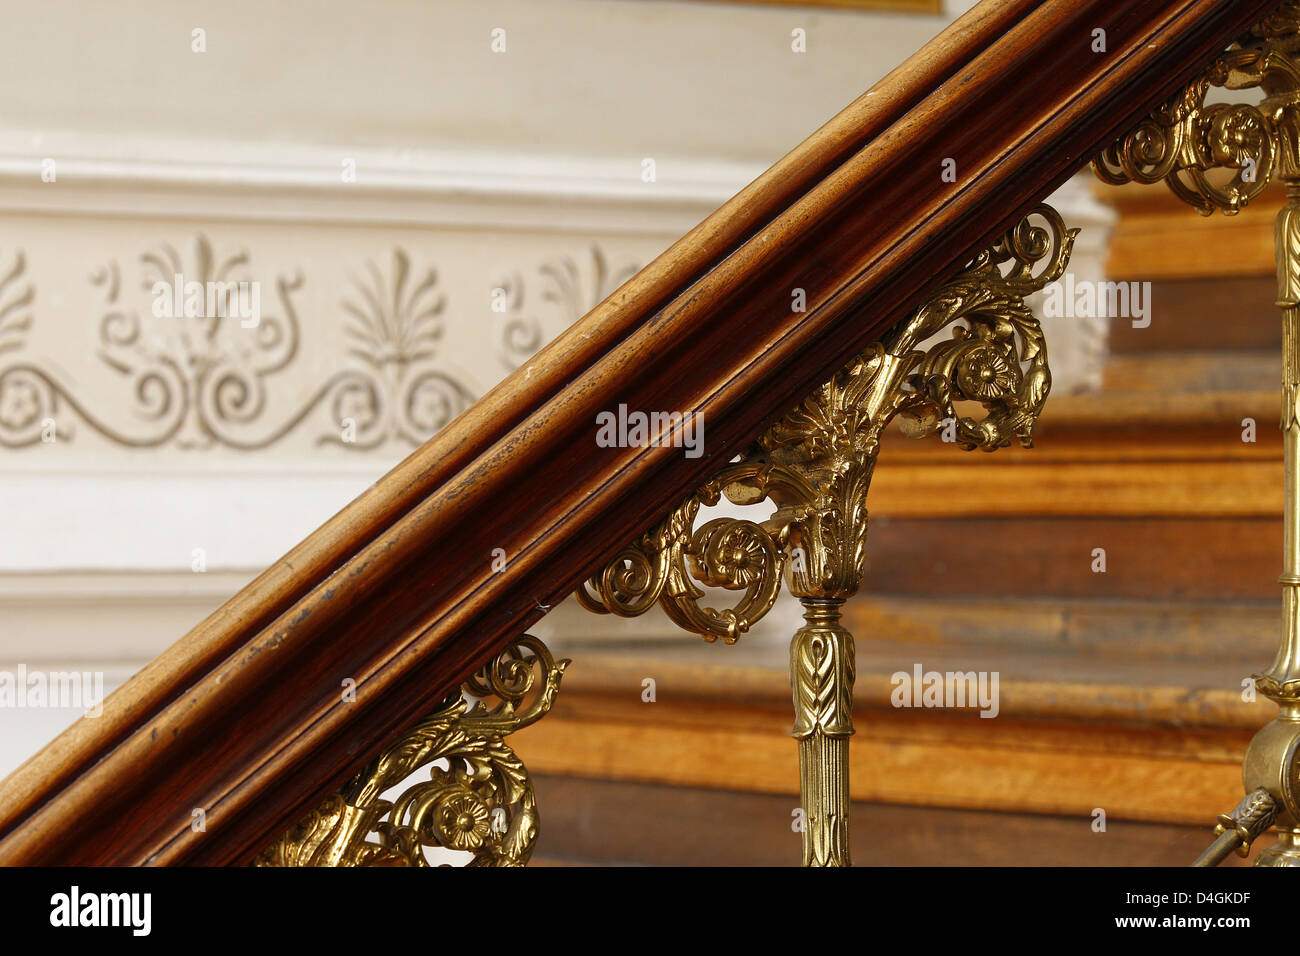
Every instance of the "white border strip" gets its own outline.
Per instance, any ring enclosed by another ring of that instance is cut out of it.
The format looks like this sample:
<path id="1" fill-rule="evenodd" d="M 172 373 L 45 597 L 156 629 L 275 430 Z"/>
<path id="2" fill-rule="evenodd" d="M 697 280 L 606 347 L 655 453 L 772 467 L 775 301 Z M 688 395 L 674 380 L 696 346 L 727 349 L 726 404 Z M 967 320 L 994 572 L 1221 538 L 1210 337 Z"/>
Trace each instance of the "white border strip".
<path id="1" fill-rule="evenodd" d="M 681 234 L 763 172 L 763 165 L 655 157 L 655 182 L 642 182 L 642 157 L 612 158 L 416 150 L 360 149 L 293 145 L 208 143 L 168 140 L 117 140 L 78 136 L 0 134 L 0 210 L 18 213 L 141 217 L 145 216 L 434 224 L 495 228 L 535 228 Z M 54 160 L 56 182 L 42 182 L 42 163 Z M 343 182 L 344 160 L 355 162 L 356 182 Z"/>

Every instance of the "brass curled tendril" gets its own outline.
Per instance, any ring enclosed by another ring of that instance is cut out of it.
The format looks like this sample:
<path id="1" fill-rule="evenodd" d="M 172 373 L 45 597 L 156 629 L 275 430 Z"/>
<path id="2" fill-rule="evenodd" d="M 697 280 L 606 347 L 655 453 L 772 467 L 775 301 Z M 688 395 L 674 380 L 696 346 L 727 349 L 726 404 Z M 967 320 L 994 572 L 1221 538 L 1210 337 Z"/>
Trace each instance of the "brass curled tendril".
<path id="1" fill-rule="evenodd" d="M 716 505 L 721 497 L 721 484 L 717 479 L 698 491 L 653 529 L 623 551 L 581 587 L 576 595 L 583 606 L 597 613 L 610 613 L 627 617 L 639 615 L 658 602 L 676 624 L 711 641 L 720 639 L 732 644 L 772 607 L 780 588 L 781 548 L 761 526 L 743 519 L 717 518 L 692 531 L 694 521 L 702 504 Z M 733 608 L 715 609 L 699 603 L 706 593 L 693 582 L 697 581 L 709 587 L 745 592 Z"/>
<path id="2" fill-rule="evenodd" d="M 1100 179 L 1109 184 L 1165 182 L 1176 195 L 1206 216 L 1218 210 L 1230 215 L 1238 212 L 1265 189 L 1274 175 L 1279 157 L 1279 126 L 1293 96 L 1300 90 L 1300 77 L 1295 58 L 1300 4 L 1287 0 L 1274 15 L 1254 26 L 1208 66 L 1195 80 L 1096 157 L 1092 166 Z M 1260 103 L 1205 103 L 1212 87 L 1236 91 L 1263 87 L 1267 97 Z"/>
<path id="3" fill-rule="evenodd" d="M 944 419 L 955 423 L 955 442 L 965 449 L 991 451 L 1015 441 L 1032 448 L 1032 432 L 1052 384 L 1045 340 L 1039 322 L 1023 298 L 1062 278 L 1078 231 L 1067 229 L 1056 210 L 1041 204 L 978 257 L 924 306 L 891 345 L 891 352 L 909 357 L 911 393 L 900 398 L 903 432 L 915 438 L 941 429 Z M 953 327 L 952 338 L 920 354 L 913 347 L 960 317 L 967 325 Z M 986 410 L 983 420 L 958 415 L 953 404 L 956 400 L 978 401 Z"/>
<path id="4" fill-rule="evenodd" d="M 526 863 L 537 841 L 539 820 L 532 784 L 523 763 L 505 742 L 505 736 L 540 719 L 553 705 L 567 660 L 555 661 L 543 642 L 525 634 L 464 683 L 463 693 L 480 699 L 471 706 L 460 693 L 447 700 L 261 854 L 254 866 L 430 866 L 424 849 L 431 846 L 471 853 L 470 866 L 518 866 Z M 406 786 L 392 801 L 381 796 L 427 766 L 429 779 Z M 447 770 L 435 765 L 445 758 Z"/>
<path id="5" fill-rule="evenodd" d="M 992 451 L 1016 440 L 1027 446 L 1051 385 L 1043 331 L 1023 298 L 1063 276 L 1076 235 L 1053 208 L 1040 204 L 928 298 L 890 334 L 864 352 L 771 427 L 745 454 L 617 555 L 579 588 L 578 599 L 588 610 L 625 616 L 641 614 L 657 602 L 674 622 L 711 640 L 735 641 L 774 605 L 783 573 L 790 591 L 799 598 L 842 598 L 857 589 L 865 562 L 866 498 L 884 427 L 901 412 L 904 432 L 917 438 L 950 426 L 960 447 Z M 722 517 L 693 528 L 701 505 L 717 503 L 722 497 L 744 506 L 770 499 L 777 509 L 762 523 Z M 719 610 L 700 605 L 705 593 L 698 585 L 746 592 L 734 608 Z M 956 414 L 955 401 L 977 401 L 987 413 L 982 420 Z M 924 348 L 924 342 L 951 325 L 952 338 Z"/>

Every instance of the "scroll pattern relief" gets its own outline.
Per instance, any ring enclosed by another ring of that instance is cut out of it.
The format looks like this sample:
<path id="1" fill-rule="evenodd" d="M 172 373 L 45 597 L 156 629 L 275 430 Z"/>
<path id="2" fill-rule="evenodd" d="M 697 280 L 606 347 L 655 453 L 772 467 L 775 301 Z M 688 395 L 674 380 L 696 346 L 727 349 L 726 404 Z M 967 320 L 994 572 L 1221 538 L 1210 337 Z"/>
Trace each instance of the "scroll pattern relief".
<path id="1" fill-rule="evenodd" d="M 1023 298 L 1063 275 L 1077 230 L 1067 230 L 1056 211 L 1041 205 L 947 283 L 882 342 L 862 354 L 765 433 L 759 441 L 586 582 L 577 597 L 590 611 L 638 616 L 657 603 L 679 625 L 708 639 L 733 643 L 774 605 L 783 571 L 792 594 L 813 599 L 847 597 L 856 590 L 866 561 L 866 497 L 884 427 L 898 415 L 906 435 L 918 438 L 949 428 L 961 448 L 991 451 L 1015 441 L 1031 447 L 1033 428 L 1051 385 L 1042 330 Z M 694 528 L 701 505 L 714 505 L 723 497 L 744 506 L 771 499 L 777 509 L 763 522 L 721 517 Z M 734 607 L 718 609 L 702 605 L 706 593 L 697 585 L 743 592 Z M 956 402 L 978 402 L 986 411 L 981 420 L 959 413 Z M 950 325 L 951 337 L 923 348 L 922 343 Z"/>
<path id="2" fill-rule="evenodd" d="M 425 847 L 471 853 L 470 866 L 523 866 L 532 854 L 539 834 L 539 818 L 533 787 L 523 763 L 505 741 L 505 736 L 542 718 L 553 704 L 568 660 L 555 661 L 543 642 L 526 634 L 465 683 L 462 694 L 478 699 L 471 704 L 460 693 L 449 699 L 256 858 L 255 866 L 431 866 Z M 393 801 L 380 797 L 427 766 L 429 779 L 407 784 Z M 496 701 L 490 709 L 484 700 Z"/>
<path id="3" fill-rule="evenodd" d="M 39 440 L 41 421 L 47 416 L 42 414 L 42 399 L 46 392 L 46 381 L 40 369 L 20 362 L 12 362 L 0 372 L 0 441 L 4 441 L 7 434 L 21 438 L 30 434 L 30 440 Z M 0 356 L 20 349 L 32 324 L 32 307 L 35 296 L 34 289 L 25 277 L 26 264 L 24 255 L 20 252 L 13 256 L 12 263 L 0 279 Z"/>
<path id="4" fill-rule="evenodd" d="M 559 310 L 558 320 L 563 329 L 574 323 L 640 270 L 640 265 L 630 263 L 611 270 L 600 247 L 591 246 L 588 265 L 581 265 L 571 257 L 561 257 L 542 264 L 537 270 L 538 297 L 542 306 Z M 547 342 L 546 326 L 535 310 L 525 303 L 525 281 L 516 271 L 498 284 L 496 292 L 501 296 L 503 316 L 497 327 L 497 355 L 504 368 L 514 371 Z"/>
<path id="5" fill-rule="evenodd" d="M 39 302 L 21 251 L 0 261 L 0 444 L 13 448 L 40 444 L 45 427 L 56 422 L 60 441 L 74 437 L 79 422 L 124 448 L 267 449 L 299 428 L 318 427 L 315 443 L 363 451 L 394 443 L 418 445 L 465 409 L 483 390 L 442 354 L 449 305 L 434 268 L 418 268 L 404 249 L 395 248 L 387 268 L 370 260 L 339 297 L 344 353 L 341 367 L 291 401 L 293 365 L 300 359 L 301 319 L 297 301 L 305 281 L 300 273 L 277 276 L 254 323 L 226 308 L 188 316 L 180 309 L 159 316 L 154 290 L 184 275 L 186 281 L 232 287 L 251 282 L 251 256 L 244 250 L 221 254 L 200 234 L 188 258 L 166 243 L 141 255 L 133 271 L 109 261 L 89 279 L 102 294 L 103 310 L 97 321 L 96 358 L 119 384 L 108 394 L 87 394 L 52 365 L 24 353 Z M 574 321 L 637 269 L 609 270 L 603 253 L 593 246 L 589 268 L 563 257 L 541 264 L 540 305 L 560 312 L 557 330 Z M 523 313 L 523 282 L 517 273 L 503 287 L 509 309 L 494 348 L 510 369 L 542 344 L 547 333 L 539 316 Z"/>
<path id="6" fill-rule="evenodd" d="M 351 343 L 348 354 L 360 360 L 369 370 L 364 379 L 339 382 L 334 393 L 333 420 L 358 423 L 358 431 L 351 444 L 368 449 L 394 438 L 418 445 L 457 415 L 476 398 L 476 390 L 444 371 L 430 366 L 443 333 L 444 296 L 437 289 L 437 273 L 431 268 L 413 280 L 409 258 L 402 249 L 395 249 L 390 273 L 386 278 L 373 262 L 368 263 L 369 282 L 358 282 L 354 296 L 344 300 L 345 332 Z M 342 445 L 340 436 L 330 435 L 320 440 Z"/>

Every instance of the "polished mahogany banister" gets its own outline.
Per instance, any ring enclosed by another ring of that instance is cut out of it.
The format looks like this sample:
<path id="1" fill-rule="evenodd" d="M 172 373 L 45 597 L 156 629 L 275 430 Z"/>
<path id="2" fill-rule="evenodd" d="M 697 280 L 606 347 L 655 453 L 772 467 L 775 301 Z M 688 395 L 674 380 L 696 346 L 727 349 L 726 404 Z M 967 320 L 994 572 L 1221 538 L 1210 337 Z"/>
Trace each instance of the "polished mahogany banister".
<path id="1" fill-rule="evenodd" d="M 247 861 L 619 549 L 748 444 L 763 427 L 900 319 L 925 293 L 1188 79 L 1210 57 L 1271 6 L 1270 0 L 1017 0 L 979 5 L 704 222 L 108 699 L 101 718 L 79 722 L 0 785 L 0 863 L 227 863 Z M 620 406 L 703 414 L 706 442 L 699 459 L 667 447 L 597 448 L 596 414 Z M 807 311 L 790 311 L 795 288 L 806 290 Z M 356 702 L 340 700 L 343 680 L 355 680 Z M 205 810 L 206 829 L 190 828 L 195 808 Z M 504 572 L 492 568 L 496 548 L 508 557 Z M 955 163 L 955 182 L 940 175 Z"/>

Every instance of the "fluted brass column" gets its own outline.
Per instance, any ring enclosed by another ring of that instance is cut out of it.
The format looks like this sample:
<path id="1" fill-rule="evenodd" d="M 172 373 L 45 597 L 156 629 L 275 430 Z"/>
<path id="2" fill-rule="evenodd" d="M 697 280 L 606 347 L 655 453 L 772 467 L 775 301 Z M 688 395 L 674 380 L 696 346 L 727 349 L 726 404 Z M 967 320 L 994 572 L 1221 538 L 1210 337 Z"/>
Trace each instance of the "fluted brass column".
<path id="1" fill-rule="evenodd" d="M 1258 855 L 1257 866 L 1300 866 L 1300 763 L 1296 762 L 1300 741 L 1300 409 L 1296 406 L 1300 399 L 1300 166 L 1295 155 L 1296 95 L 1289 94 L 1268 99 L 1278 140 L 1277 173 L 1286 185 L 1287 201 L 1276 218 L 1275 249 L 1278 278 L 1278 305 L 1282 310 L 1282 374 L 1280 427 L 1283 435 L 1284 463 L 1284 509 L 1281 636 L 1275 658 L 1268 669 L 1253 677 L 1256 687 L 1279 706 L 1279 714 L 1256 734 L 1249 745 L 1243 763 L 1243 782 L 1247 795 L 1232 813 L 1219 816 L 1215 841 L 1192 865 L 1215 866 L 1233 852 L 1245 858 L 1253 841 L 1272 825 L 1277 831 L 1277 841 Z"/>
<path id="2" fill-rule="evenodd" d="M 1193 865 L 1212 867 L 1234 851 L 1245 857 L 1253 840 L 1275 824 L 1279 839 L 1255 861 L 1264 866 L 1300 866 L 1300 638 L 1300 192 L 1300 1 L 1283 0 L 1270 15 L 1251 27 L 1197 77 L 1128 134 L 1101 152 L 1093 165 L 1102 180 L 1111 184 L 1165 182 L 1175 194 L 1207 216 L 1217 211 L 1235 215 L 1276 179 L 1285 184 L 1287 201 L 1276 220 L 1275 251 L 1278 276 L 1278 306 L 1283 309 L 1283 365 L 1281 405 L 1285 476 L 1282 628 L 1278 651 L 1269 669 L 1253 677 L 1257 689 L 1276 703 L 1280 713 L 1253 738 L 1242 766 L 1246 796 L 1232 813 L 1219 815 L 1215 842 Z M 1260 103 L 1206 101 L 1214 87 L 1235 91 L 1258 89 L 1265 95 Z"/>
<path id="3" fill-rule="evenodd" d="M 1258 690 L 1277 704 L 1279 714 L 1253 737 L 1243 762 L 1243 783 L 1248 796 L 1233 814 L 1219 818 L 1217 843 L 1196 863 L 1209 866 L 1227 853 L 1215 851 L 1226 844 L 1244 857 L 1253 839 L 1273 824 L 1278 839 L 1257 857 L 1256 866 L 1300 866 L 1300 614 L 1300 363 L 1300 94 L 1295 90 L 1300 77 L 1290 60 L 1275 59 L 1287 68 L 1276 67 L 1262 76 L 1261 84 L 1270 94 L 1260 106 L 1272 133 L 1274 175 L 1286 185 L 1286 203 L 1276 218 L 1275 249 L 1278 280 L 1277 304 L 1282 310 L 1282 376 L 1280 425 L 1283 435 L 1284 463 L 1284 512 L 1281 635 L 1275 658 L 1267 670 L 1253 677 Z"/>
<path id="4" fill-rule="evenodd" d="M 1243 782 L 1248 793 L 1257 789 L 1266 791 L 1277 805 L 1275 824 L 1279 839 L 1255 860 L 1259 866 L 1300 866 L 1300 821 L 1297 816 L 1297 747 L 1300 743 L 1300 415 L 1296 406 L 1300 398 L 1300 165 L 1295 154 L 1296 96 L 1274 97 L 1279 143 L 1278 160 L 1279 174 L 1286 184 L 1287 202 L 1276 219 L 1275 246 L 1278 274 L 1278 306 L 1283 309 L 1283 363 L 1280 425 L 1283 433 L 1285 488 L 1282 589 L 1283 593 L 1281 640 L 1274 660 L 1268 669 L 1254 678 L 1258 689 L 1278 705 L 1280 713 L 1252 739 L 1243 766 Z"/>
<path id="5" fill-rule="evenodd" d="M 792 734 L 798 742 L 801 796 L 806 819 L 802 837 L 804 866 L 851 866 L 849 835 L 849 738 L 854 732 L 852 717 L 852 692 L 855 675 L 855 652 L 852 634 L 839 624 L 841 599 L 806 598 L 802 601 L 806 623 L 792 638 L 790 651 L 795 720 Z"/>

